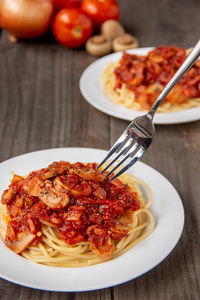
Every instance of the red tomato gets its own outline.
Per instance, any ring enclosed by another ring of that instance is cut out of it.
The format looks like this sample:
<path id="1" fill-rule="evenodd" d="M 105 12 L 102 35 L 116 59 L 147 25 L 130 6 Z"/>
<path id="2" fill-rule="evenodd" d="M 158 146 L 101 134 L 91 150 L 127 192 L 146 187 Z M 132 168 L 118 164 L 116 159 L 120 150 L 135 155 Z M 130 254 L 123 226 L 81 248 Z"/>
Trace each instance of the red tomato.
<path id="1" fill-rule="evenodd" d="M 100 27 L 103 22 L 110 19 L 119 20 L 120 12 L 118 3 L 114 0 L 84 0 L 81 5 L 81 10 L 91 18 L 94 23 L 96 27 Z"/>
<path id="2" fill-rule="evenodd" d="M 56 12 L 64 8 L 74 7 L 78 7 L 80 6 L 82 1 L 80 0 L 53 0 L 54 11 Z"/>
<path id="3" fill-rule="evenodd" d="M 61 10 L 56 14 L 56 15 L 53 22 L 52 29 L 54 35 L 57 40 L 63 45 L 70 48 L 76 48 L 82 46 L 87 40 L 91 35 L 93 31 L 93 25 L 91 20 L 77 8 L 66 8 Z"/>

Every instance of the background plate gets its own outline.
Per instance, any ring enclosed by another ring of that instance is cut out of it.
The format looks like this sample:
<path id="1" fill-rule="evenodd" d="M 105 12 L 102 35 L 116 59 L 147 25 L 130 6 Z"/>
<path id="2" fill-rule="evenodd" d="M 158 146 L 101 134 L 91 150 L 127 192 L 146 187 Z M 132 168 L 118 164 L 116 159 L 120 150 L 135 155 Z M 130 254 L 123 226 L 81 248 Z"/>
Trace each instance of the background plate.
<path id="1" fill-rule="evenodd" d="M 9 249 L 0 240 L 0 276 L 9 281 L 29 287 L 34 288 L 52 291 L 61 291 L 65 292 L 76 291 L 85 291 L 105 288 L 125 282 L 135 278 L 143 274 L 153 268 L 169 255 L 178 241 L 181 235 L 184 223 L 184 212 L 181 200 L 178 194 L 174 188 L 165 177 L 150 167 L 141 162 L 137 162 L 128 173 L 132 173 L 138 178 L 144 181 L 151 187 L 153 194 L 153 201 L 150 209 L 154 217 L 156 222 L 154 231 L 145 239 L 121 256 L 113 260 L 100 264 L 92 266 L 80 268 L 57 268 L 39 265 L 31 262 L 16 254 Z M 64 160 L 72 162 L 80 161 L 83 162 L 98 162 L 102 160 L 107 152 L 102 150 L 82 148 L 60 148 L 34 152 L 15 157 L 0 164 L 0 173 L 2 174 L 0 184 L 0 195 L 6 189 L 12 176 L 11 171 L 23 176 L 33 170 L 36 170 L 46 166 L 54 161 Z"/>
<path id="2" fill-rule="evenodd" d="M 80 81 L 80 89 L 83 96 L 88 102 L 97 109 L 109 115 L 122 119 L 126 120 L 131 121 L 137 116 L 144 114 L 144 112 L 134 110 L 122 107 L 111 101 L 108 98 L 105 94 L 101 85 L 100 80 L 104 69 L 105 69 L 109 62 L 113 61 L 117 61 L 121 58 L 122 52 L 116 52 L 118 53 L 111 54 L 99 59 L 87 67 L 81 76 Z M 169 124 L 182 123 L 194 121 L 200 119 L 200 107 L 196 107 L 198 108 L 194 108 L 177 112 L 169 113 L 157 113 L 154 118 L 154 124 Z M 133 49 L 126 52 L 134 54 L 141 55 L 146 55 L 149 51 L 153 49 L 152 47 L 148 47 L 144 48 Z"/>

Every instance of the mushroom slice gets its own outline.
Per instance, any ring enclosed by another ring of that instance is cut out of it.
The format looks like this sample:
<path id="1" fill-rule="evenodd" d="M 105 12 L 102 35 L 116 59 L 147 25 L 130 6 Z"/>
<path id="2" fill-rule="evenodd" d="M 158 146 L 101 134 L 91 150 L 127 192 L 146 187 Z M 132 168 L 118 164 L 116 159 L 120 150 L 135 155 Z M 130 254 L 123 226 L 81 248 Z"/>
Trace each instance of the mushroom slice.
<path id="1" fill-rule="evenodd" d="M 59 177 L 55 178 L 53 182 L 56 189 L 61 192 L 70 192 L 71 195 L 77 198 L 84 196 L 88 196 L 91 194 L 92 190 L 90 186 L 86 181 L 82 181 L 77 187 L 77 189 L 74 189 L 70 187 L 70 185 L 65 182 L 65 176 L 61 176 L 59 179 Z"/>
<path id="2" fill-rule="evenodd" d="M 130 49 L 137 48 L 139 46 L 138 41 L 135 37 L 129 34 L 122 34 L 114 39 L 112 45 L 114 51 L 122 51 Z"/>
<path id="3" fill-rule="evenodd" d="M 130 229 L 128 226 L 118 223 L 117 223 L 113 226 L 112 226 L 109 228 L 110 234 L 113 240 L 120 240 L 124 237 L 127 236 L 128 233 Z"/>
<path id="4" fill-rule="evenodd" d="M 85 168 L 76 168 L 78 169 L 69 170 L 69 173 L 76 175 L 77 175 L 82 178 L 86 180 L 92 180 L 96 181 L 101 182 L 104 180 L 104 176 L 99 174 L 97 171 Z"/>
<path id="5" fill-rule="evenodd" d="M 123 27 L 118 21 L 114 20 L 108 20 L 104 22 L 101 27 L 101 34 L 105 36 L 108 39 L 112 40 L 118 36 L 124 33 L 125 31 Z"/>
<path id="6" fill-rule="evenodd" d="M 65 192 L 59 191 L 56 189 L 51 181 L 47 180 L 44 182 L 38 178 L 37 177 L 33 177 L 28 183 L 28 193 L 29 195 L 37 197 L 48 206 L 53 209 L 61 209 L 67 206 L 69 202 L 69 197 L 67 193 Z"/>
<path id="7" fill-rule="evenodd" d="M 30 176 L 35 175 L 41 179 L 41 180 L 45 180 L 51 178 L 61 175 L 64 175 L 66 171 L 70 166 L 70 163 L 64 161 L 60 161 L 58 162 L 54 162 L 46 168 L 44 168 L 38 171 L 31 173 Z"/>
<path id="8" fill-rule="evenodd" d="M 95 35 L 88 39 L 87 43 L 86 44 L 86 48 L 87 52 L 91 54 L 91 55 L 98 56 L 102 56 L 107 54 L 111 52 L 112 48 L 111 41 L 104 36 L 102 35 Z"/>
<path id="9" fill-rule="evenodd" d="M 6 245 L 12 250 L 16 253 L 18 254 L 20 253 L 28 247 L 33 241 L 36 237 L 36 235 L 31 233 L 28 230 L 24 232 L 17 235 L 17 239 L 13 241 L 5 241 Z"/>

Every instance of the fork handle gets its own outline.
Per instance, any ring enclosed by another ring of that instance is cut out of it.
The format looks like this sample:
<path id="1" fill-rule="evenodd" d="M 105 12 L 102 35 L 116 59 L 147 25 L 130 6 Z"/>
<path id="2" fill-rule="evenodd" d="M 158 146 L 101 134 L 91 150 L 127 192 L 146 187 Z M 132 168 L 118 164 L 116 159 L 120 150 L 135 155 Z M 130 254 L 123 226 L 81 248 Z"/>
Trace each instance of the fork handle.
<path id="1" fill-rule="evenodd" d="M 192 51 L 185 60 L 181 66 L 169 82 L 158 97 L 147 114 L 147 116 L 149 119 L 153 119 L 155 113 L 160 104 L 161 104 L 172 89 L 175 85 L 181 78 L 184 74 L 193 64 L 199 56 L 200 54 L 200 39 L 195 46 Z"/>

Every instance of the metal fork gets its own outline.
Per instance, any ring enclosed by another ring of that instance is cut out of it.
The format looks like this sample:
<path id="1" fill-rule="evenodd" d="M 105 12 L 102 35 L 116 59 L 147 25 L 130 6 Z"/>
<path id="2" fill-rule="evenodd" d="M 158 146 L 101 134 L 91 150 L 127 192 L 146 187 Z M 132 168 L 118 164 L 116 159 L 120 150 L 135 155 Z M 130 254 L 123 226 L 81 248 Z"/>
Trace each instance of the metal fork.
<path id="1" fill-rule="evenodd" d="M 136 117 L 129 125 L 123 133 L 112 147 L 102 162 L 98 165 L 97 169 L 99 169 L 112 155 L 116 154 L 112 161 L 101 171 L 101 175 L 108 169 L 117 161 L 117 163 L 106 175 L 105 178 L 109 177 L 111 174 L 121 166 L 124 166 L 109 180 L 111 181 L 113 180 L 123 173 L 133 165 L 136 161 L 140 159 L 152 142 L 155 132 L 155 128 L 153 122 L 153 118 L 155 113 L 159 106 L 164 100 L 171 90 L 184 74 L 193 64 L 200 54 L 200 39 L 188 57 L 185 60 L 181 66 L 172 78 L 158 97 L 151 108 L 148 113 L 142 116 Z M 126 165 L 123 164 L 127 161 Z M 121 157 L 122 159 L 118 162 Z"/>

